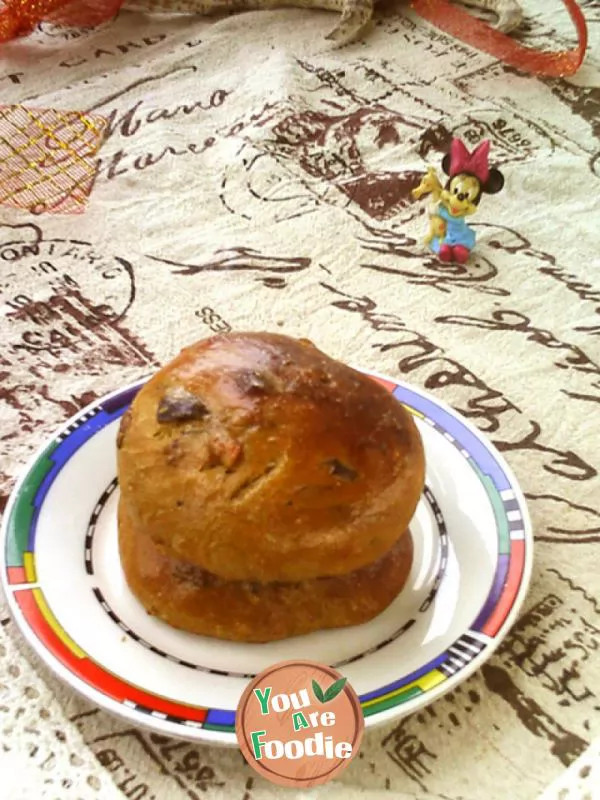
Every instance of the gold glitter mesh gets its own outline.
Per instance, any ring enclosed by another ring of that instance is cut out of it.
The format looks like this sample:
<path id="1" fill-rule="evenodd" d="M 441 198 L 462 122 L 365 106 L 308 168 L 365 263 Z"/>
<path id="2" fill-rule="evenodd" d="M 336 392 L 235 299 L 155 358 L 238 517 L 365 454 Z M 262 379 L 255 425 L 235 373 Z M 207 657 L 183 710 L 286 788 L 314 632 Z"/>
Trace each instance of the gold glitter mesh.
<path id="1" fill-rule="evenodd" d="M 99 116 L 75 111 L 30 108 L 20 105 L 0 106 L 0 204 L 28 210 L 33 213 L 83 213 L 93 186 L 96 170 L 96 155 L 102 143 L 106 130 L 107 120 Z"/>

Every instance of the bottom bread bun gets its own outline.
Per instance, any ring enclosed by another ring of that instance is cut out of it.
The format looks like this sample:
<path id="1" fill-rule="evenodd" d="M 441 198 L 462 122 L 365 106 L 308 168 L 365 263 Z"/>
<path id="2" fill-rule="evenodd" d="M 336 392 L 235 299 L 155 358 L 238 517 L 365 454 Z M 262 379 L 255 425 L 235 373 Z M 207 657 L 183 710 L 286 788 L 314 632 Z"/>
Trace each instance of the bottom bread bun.
<path id="1" fill-rule="evenodd" d="M 370 621 L 388 607 L 404 587 L 412 566 L 413 546 L 410 532 L 405 532 L 387 554 L 376 562 L 346 575 L 312 579 L 294 583 L 255 583 L 244 581 L 227 581 L 169 555 L 141 530 L 135 530 L 121 504 L 119 508 L 119 546 L 123 570 L 129 588 L 148 612 L 175 628 L 196 634 L 232 641 L 255 643 L 264 643 L 307 634 L 315 631 L 359 625 Z"/>

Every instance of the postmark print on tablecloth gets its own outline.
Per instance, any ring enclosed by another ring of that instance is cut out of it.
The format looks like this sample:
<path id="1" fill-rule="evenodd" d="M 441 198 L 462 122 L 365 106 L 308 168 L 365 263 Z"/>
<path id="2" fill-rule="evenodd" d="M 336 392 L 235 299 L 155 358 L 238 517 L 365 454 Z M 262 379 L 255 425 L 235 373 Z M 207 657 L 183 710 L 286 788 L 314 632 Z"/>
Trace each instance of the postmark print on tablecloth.
<path id="1" fill-rule="evenodd" d="M 492 704 L 500 703 L 509 715 L 493 729 L 497 732 L 496 743 L 501 742 L 514 723 L 519 723 L 529 737 L 543 743 L 549 761 L 556 760 L 563 767 L 567 767 L 584 752 L 590 740 L 599 734 L 600 699 L 598 695 L 595 665 L 599 648 L 600 624 L 600 604 L 578 581 L 566 576 L 561 569 L 550 568 L 543 571 L 539 579 L 546 589 L 541 596 L 517 621 L 490 661 L 483 666 L 481 671 L 462 686 L 454 689 L 428 710 L 430 716 L 419 713 L 400 722 L 382 741 L 382 748 L 394 764 L 423 790 L 434 792 L 443 780 L 443 753 L 426 723 L 443 730 L 445 740 L 460 736 L 461 730 L 470 726 L 473 713 L 486 714 Z M 494 732 L 488 733 L 494 743 Z"/>
<path id="2" fill-rule="evenodd" d="M 483 222 L 478 224 L 482 241 L 468 266 L 449 268 L 424 251 L 416 228 L 425 210 L 411 199 L 411 192 L 419 178 L 421 166 L 413 154 L 416 149 L 422 158 L 443 152 L 454 134 L 473 144 L 490 137 L 498 165 L 523 170 L 527 162 L 564 144 L 569 149 L 574 143 L 499 102 L 489 103 L 476 113 L 461 113 L 439 122 L 442 98 L 433 101 L 418 82 L 406 89 L 396 77 L 390 64 L 354 64 L 342 75 L 306 61 L 298 61 L 300 68 L 319 80 L 314 90 L 321 102 L 312 99 L 310 107 L 293 98 L 268 104 L 219 132 L 221 136 L 240 140 L 239 151 L 223 178 L 220 197 L 229 212 L 244 219 L 277 222 L 314 213 L 324 204 L 338 208 L 364 225 L 364 235 L 358 239 L 361 246 L 360 268 L 402 277 L 415 286 L 432 287 L 445 293 L 458 289 L 505 297 L 511 295 L 511 284 L 498 268 L 498 253 L 516 251 L 531 260 L 531 265 L 543 272 L 556 264 L 556 256 L 536 248 L 518 230 Z M 367 70 L 369 80 L 358 92 L 351 79 Z M 402 113 L 393 108 L 402 99 Z"/>
<path id="3" fill-rule="evenodd" d="M 306 81 L 316 80 L 310 106 L 294 97 L 270 103 L 220 132 L 223 137 L 240 139 L 245 145 L 236 156 L 235 165 L 247 171 L 249 180 L 248 195 L 256 195 L 259 184 L 251 185 L 253 169 L 261 177 L 260 162 L 266 156 L 293 175 L 297 191 L 300 185 L 317 203 L 324 202 L 343 209 L 365 222 L 389 223 L 401 221 L 405 226 L 422 213 L 410 196 L 419 179 L 420 164 L 411 170 L 402 167 L 407 155 L 414 161 L 413 150 L 418 149 L 424 157 L 430 148 L 421 144 L 432 130 L 437 130 L 436 150 L 445 150 L 450 138 L 455 135 L 476 145 L 483 137 L 490 137 L 498 165 L 518 164 L 554 143 L 546 131 L 514 110 L 509 111 L 490 102 L 475 116 L 468 112 L 448 118 L 442 107 L 443 95 L 433 95 L 416 80 L 407 87 L 404 76 L 397 75 L 391 63 L 370 59 L 354 63 L 342 72 L 331 71 L 317 61 L 297 61 Z M 283 185 L 280 193 L 270 185 L 263 205 L 281 205 L 286 199 Z M 237 191 L 237 177 L 233 172 L 228 180 L 226 173 L 223 186 L 230 180 L 235 186 L 230 195 Z M 221 200 L 228 206 L 228 193 L 224 187 Z M 304 213 L 311 213 L 315 208 L 305 203 Z M 358 90 L 355 81 L 367 77 Z M 240 204 L 238 214 L 248 213 Z M 298 207 L 298 191 L 293 196 Z"/>
<path id="4" fill-rule="evenodd" d="M 0 321 L 0 329 L 4 346 L 0 359 L 1 368 L 11 373 L 0 389 L 0 405 L 3 423 L 0 438 L 0 456 L 24 459 L 32 446 L 29 435 L 41 430 L 51 430 L 110 387 L 111 377 L 106 367 L 118 370 L 123 377 L 132 379 L 158 365 L 157 359 L 144 343 L 127 328 L 123 320 L 135 299 L 136 285 L 132 263 L 124 257 L 105 252 L 89 242 L 48 235 L 40 224 L 0 225 L 0 263 L 2 267 L 1 304 L 5 312 Z M 10 479 L 0 473 L 0 493 L 5 503 Z"/>
<path id="5" fill-rule="evenodd" d="M 516 681 L 520 675 L 539 678 L 539 685 L 550 697 L 558 699 L 561 709 L 576 706 L 586 707 L 590 715 L 600 711 L 600 699 L 594 672 L 595 659 L 600 646 L 600 603 L 576 580 L 564 574 L 564 570 L 551 567 L 544 572 L 545 582 L 551 589 L 521 617 L 498 651 L 498 657 L 512 680 Z M 557 647 L 556 634 L 561 642 Z"/>
<path id="6" fill-rule="evenodd" d="M 215 756 L 215 751 L 181 739 L 174 739 L 158 733 L 144 733 L 138 728 L 126 726 L 118 718 L 104 716 L 100 710 L 93 709 L 76 714 L 71 718 L 100 763 L 110 774 L 115 783 L 132 800 L 161 800 L 182 789 L 191 800 L 205 796 L 212 789 L 221 789 L 226 786 L 228 791 L 233 791 L 232 781 Z M 229 781 L 223 779 L 223 772 Z M 245 781 L 241 778 L 242 787 Z"/>

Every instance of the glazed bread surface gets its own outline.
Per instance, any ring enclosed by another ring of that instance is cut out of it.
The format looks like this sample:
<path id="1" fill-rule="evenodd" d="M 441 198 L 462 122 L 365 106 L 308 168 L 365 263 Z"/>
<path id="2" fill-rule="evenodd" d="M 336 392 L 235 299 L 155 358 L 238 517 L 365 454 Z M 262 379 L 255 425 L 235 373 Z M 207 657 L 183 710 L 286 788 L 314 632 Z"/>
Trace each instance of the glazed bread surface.
<path id="1" fill-rule="evenodd" d="M 205 339 L 185 349 L 144 385 L 120 424 L 117 455 L 121 502 L 132 527 L 174 557 L 224 579 L 233 581 L 290 582 L 351 573 L 382 558 L 407 530 L 423 489 L 425 464 L 421 438 L 411 415 L 381 384 L 324 354 L 308 341 L 267 333 L 234 333 Z"/>

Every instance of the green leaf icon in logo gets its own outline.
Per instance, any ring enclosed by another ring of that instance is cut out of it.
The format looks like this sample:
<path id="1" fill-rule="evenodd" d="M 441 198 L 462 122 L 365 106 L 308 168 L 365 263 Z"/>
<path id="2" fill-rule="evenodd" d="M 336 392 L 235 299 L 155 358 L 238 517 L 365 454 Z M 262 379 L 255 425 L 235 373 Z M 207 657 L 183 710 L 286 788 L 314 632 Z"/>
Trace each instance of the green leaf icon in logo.
<path id="1" fill-rule="evenodd" d="M 324 692 L 315 680 L 312 681 L 312 685 L 315 696 L 321 703 L 325 704 L 333 700 L 340 694 L 347 682 L 347 678 L 342 678 L 337 680 Z"/>
<path id="2" fill-rule="evenodd" d="M 341 678 L 333 683 L 327 690 L 325 693 L 325 702 L 329 702 L 339 695 L 343 689 L 347 681 L 347 678 Z"/>
<path id="3" fill-rule="evenodd" d="M 313 691 L 317 699 L 322 703 L 326 702 L 325 701 L 323 692 L 317 681 L 313 679 L 312 684 Z"/>

